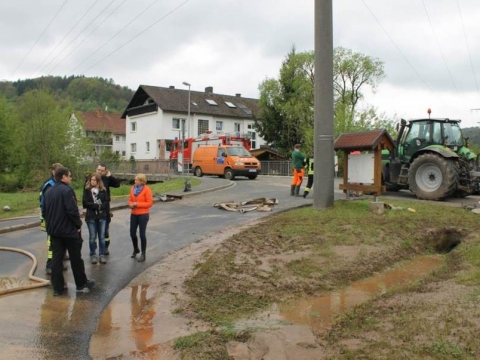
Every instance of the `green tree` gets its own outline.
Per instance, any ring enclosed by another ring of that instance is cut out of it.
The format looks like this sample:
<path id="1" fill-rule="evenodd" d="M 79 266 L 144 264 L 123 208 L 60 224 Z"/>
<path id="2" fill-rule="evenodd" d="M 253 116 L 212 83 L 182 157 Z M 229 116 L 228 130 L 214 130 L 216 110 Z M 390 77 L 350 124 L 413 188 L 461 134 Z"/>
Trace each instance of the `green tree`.
<path id="1" fill-rule="evenodd" d="M 283 61 L 278 80 L 269 78 L 263 81 L 259 86 L 260 93 L 259 106 L 260 110 L 259 117 L 256 121 L 256 127 L 259 133 L 272 147 L 285 154 L 290 152 L 295 143 L 303 143 L 305 151 L 313 151 L 314 117 L 314 51 L 296 53 L 293 47 Z M 393 122 L 388 119 L 381 120 L 374 107 L 368 105 L 359 110 L 360 102 L 363 98 L 363 91 L 368 85 L 375 91 L 378 85 L 384 77 L 383 63 L 379 60 L 344 48 L 335 48 L 334 53 L 334 111 L 335 137 L 341 133 L 371 129 L 381 126 L 393 130 Z M 382 118 L 386 115 L 381 113 Z"/>
<path id="2" fill-rule="evenodd" d="M 282 64 L 278 80 L 272 79 L 267 79 L 259 85 L 260 95 L 259 103 L 260 107 L 260 115 L 255 124 L 261 136 L 273 147 L 285 153 L 289 152 L 296 143 L 300 143 L 304 141 L 305 128 L 313 126 L 313 110 L 314 62 L 313 52 L 296 53 L 294 46 Z"/>
<path id="3" fill-rule="evenodd" d="M 22 137 L 22 143 L 25 153 L 24 159 L 22 165 L 24 177 L 31 183 L 25 185 L 32 185 L 37 184 L 43 180 L 51 164 L 55 162 L 60 162 L 66 166 L 70 166 L 75 165 L 79 157 L 83 156 L 83 149 L 72 145 L 76 145 L 74 136 L 78 136 L 78 131 L 72 132 L 69 125 L 69 121 L 71 110 L 67 108 L 63 109 L 58 106 L 51 93 L 45 90 L 33 90 L 25 93 L 22 97 L 19 110 L 20 130 Z"/>
<path id="4" fill-rule="evenodd" d="M 9 172 L 14 171 L 16 167 L 22 159 L 22 148 L 19 143 L 20 139 L 17 126 L 18 122 L 18 115 L 16 107 L 4 97 L 0 97 L 0 173 Z"/>

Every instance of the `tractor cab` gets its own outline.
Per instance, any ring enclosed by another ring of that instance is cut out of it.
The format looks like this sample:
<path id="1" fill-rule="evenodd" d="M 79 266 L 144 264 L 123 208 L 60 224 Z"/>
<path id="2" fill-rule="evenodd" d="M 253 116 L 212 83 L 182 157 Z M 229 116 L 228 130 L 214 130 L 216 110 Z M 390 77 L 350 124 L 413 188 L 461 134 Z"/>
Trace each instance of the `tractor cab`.
<path id="1" fill-rule="evenodd" d="M 469 153 L 467 146 L 468 146 L 459 126 L 459 120 L 439 119 L 421 119 L 417 120 L 412 120 L 407 123 L 405 120 L 402 120 L 402 125 L 399 132 L 398 141 L 398 154 L 402 162 L 410 162 L 415 154 L 419 151 L 425 148 L 434 149 L 443 149 L 447 148 L 456 153 Z"/>

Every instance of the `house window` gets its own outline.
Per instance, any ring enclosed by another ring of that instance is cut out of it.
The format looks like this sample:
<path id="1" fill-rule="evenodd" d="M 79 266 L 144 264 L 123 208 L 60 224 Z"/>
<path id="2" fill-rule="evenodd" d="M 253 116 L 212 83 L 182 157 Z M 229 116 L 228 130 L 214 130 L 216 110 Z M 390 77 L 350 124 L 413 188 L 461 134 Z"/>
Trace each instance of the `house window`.
<path id="1" fill-rule="evenodd" d="M 251 149 L 255 149 L 256 147 L 256 132 L 252 131 L 248 131 L 248 136 L 250 137 L 251 141 Z"/>
<path id="2" fill-rule="evenodd" d="M 250 130 L 251 128 L 252 130 L 252 124 L 248 124 L 247 128 Z"/>
<path id="3" fill-rule="evenodd" d="M 131 151 L 132 153 L 136 153 L 137 150 L 136 143 L 132 143 L 130 144 L 131 146 Z"/>
<path id="4" fill-rule="evenodd" d="M 206 133 L 209 129 L 209 121 L 207 120 L 203 120 L 199 119 L 198 122 L 198 135 Z"/>
<path id="5" fill-rule="evenodd" d="M 122 156 L 126 156 L 126 152 L 124 151 L 122 151 Z"/>
<path id="6" fill-rule="evenodd" d="M 223 129 L 223 122 L 221 121 L 216 121 L 216 130 L 218 131 L 222 131 Z"/>
<path id="7" fill-rule="evenodd" d="M 172 150 L 173 141 L 168 139 L 164 141 L 166 142 L 165 143 L 166 151 L 172 151 L 173 149 Z"/>
<path id="8" fill-rule="evenodd" d="M 136 132 L 137 130 L 137 126 L 136 122 L 131 122 L 131 132 Z"/>
<path id="9" fill-rule="evenodd" d="M 118 157 L 120 154 L 120 152 L 119 151 L 115 151 L 115 153 Z"/>
<path id="10" fill-rule="evenodd" d="M 234 132 L 240 133 L 240 123 L 234 123 Z"/>
<path id="11" fill-rule="evenodd" d="M 148 142 L 146 142 L 146 152 L 150 152 L 150 143 Z"/>
<path id="12" fill-rule="evenodd" d="M 117 135 L 115 138 L 118 143 L 120 140 L 120 136 Z"/>
<path id="13" fill-rule="evenodd" d="M 176 130 L 180 130 L 180 125 L 181 119 L 177 118 L 173 118 L 172 121 L 172 129 Z"/>

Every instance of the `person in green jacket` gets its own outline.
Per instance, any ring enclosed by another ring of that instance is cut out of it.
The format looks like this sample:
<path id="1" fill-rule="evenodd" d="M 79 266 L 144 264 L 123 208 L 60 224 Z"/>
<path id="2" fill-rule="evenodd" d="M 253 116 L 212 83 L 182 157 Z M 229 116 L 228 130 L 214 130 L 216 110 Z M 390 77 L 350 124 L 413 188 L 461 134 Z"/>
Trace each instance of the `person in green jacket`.
<path id="1" fill-rule="evenodd" d="M 291 185 L 291 191 L 290 196 L 299 196 L 300 188 L 303 181 L 304 173 L 304 167 L 305 155 L 300 151 L 301 147 L 301 144 L 296 144 L 292 153 L 293 173 L 293 177 Z"/>
<path id="2" fill-rule="evenodd" d="M 304 190 L 303 197 L 306 198 L 310 191 L 313 186 L 314 166 L 314 161 L 313 154 L 310 155 L 310 156 L 306 158 L 305 165 L 305 169 L 307 173 L 308 181 L 306 186 Z"/>

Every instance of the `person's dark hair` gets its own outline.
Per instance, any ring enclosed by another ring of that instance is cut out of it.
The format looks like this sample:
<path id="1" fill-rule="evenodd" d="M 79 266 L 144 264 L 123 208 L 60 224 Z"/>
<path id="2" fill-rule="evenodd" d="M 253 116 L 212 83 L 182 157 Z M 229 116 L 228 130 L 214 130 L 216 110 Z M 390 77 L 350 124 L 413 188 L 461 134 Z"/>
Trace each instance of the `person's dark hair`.
<path id="1" fill-rule="evenodd" d="M 68 176 L 70 172 L 70 171 L 68 168 L 64 167 L 58 167 L 55 171 L 54 178 L 55 176 L 55 180 L 60 181 L 61 181 L 64 175 Z"/>
<path id="2" fill-rule="evenodd" d="M 301 145 L 300 144 L 296 144 L 294 147 L 294 149 L 300 149 L 301 147 Z"/>
<path id="3" fill-rule="evenodd" d="M 97 166 L 100 166 L 105 168 L 106 171 L 107 169 L 107 167 L 105 163 L 101 162 L 102 163 L 98 163 Z"/>

